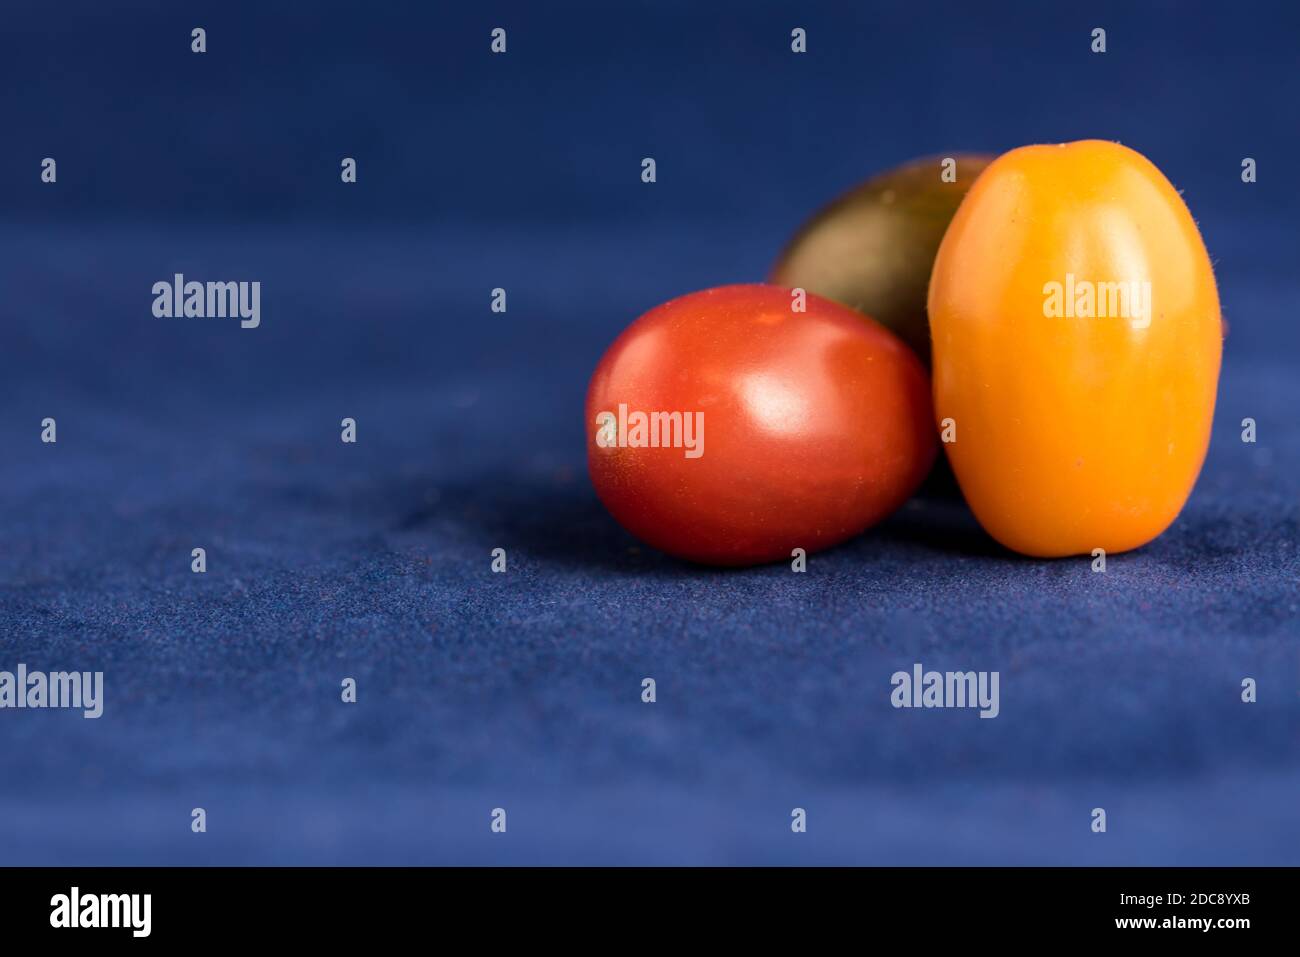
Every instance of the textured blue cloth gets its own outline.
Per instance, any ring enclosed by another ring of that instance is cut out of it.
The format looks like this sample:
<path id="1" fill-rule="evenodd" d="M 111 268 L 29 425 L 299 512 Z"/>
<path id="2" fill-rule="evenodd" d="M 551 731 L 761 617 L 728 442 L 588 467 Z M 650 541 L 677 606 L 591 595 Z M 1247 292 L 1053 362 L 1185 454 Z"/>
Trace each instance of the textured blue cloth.
<path id="1" fill-rule="evenodd" d="M 427 863 L 1300 864 L 1299 455 L 1293 125 L 1277 111 L 1296 100 L 1295 19 L 1281 6 L 1211 12 L 1186 3 L 1150 10 L 916 9 L 672 7 L 430 11 L 346 5 L 309 16 L 224 5 L 200 12 L 81 5 L 9 11 L 0 44 L 0 264 L 0 668 L 104 670 L 107 700 L 99 721 L 60 711 L 0 711 L 0 864 Z M 1093 574 L 1088 559 L 1034 562 L 998 550 L 958 501 L 919 497 L 881 528 L 809 560 L 808 571 L 696 569 L 638 546 L 602 510 L 586 478 L 581 404 L 590 371 L 615 334 L 644 309 L 689 289 L 761 278 L 787 235 L 815 205 L 874 171 L 916 155 L 1087 137 L 1117 138 L 1148 154 L 1185 193 L 1215 259 L 1229 335 L 1210 457 L 1186 511 L 1161 539 Z M 918 662 L 931 669 L 1001 671 L 1001 716 L 890 708 L 890 674 Z M 196 280 L 260 280 L 263 324 L 153 318 L 151 286 L 179 271 Z M 488 31 L 508 27 L 508 54 L 490 56 Z M 789 53 L 791 27 L 808 28 L 809 54 Z M 1107 27 L 1109 53 L 1088 53 L 1091 27 Z M 358 158 L 359 183 L 339 183 L 341 157 Z M 189 30 L 207 26 L 209 53 L 189 52 Z M 641 157 L 656 156 L 659 182 L 639 182 Z M 1240 182 L 1241 157 L 1259 160 L 1259 183 Z M 58 159 L 58 184 L 38 182 L 44 156 Z M 790 833 L 791 808 L 807 808 L 808 834 Z M 508 810 L 507 834 L 489 832 L 492 808 Z M 356 445 L 338 441 L 343 417 L 358 421 Z M 39 442 L 44 417 L 58 419 L 58 443 Z M 1257 679 L 1259 703 L 1240 702 L 1242 678 Z M 340 703 L 343 678 L 358 680 L 358 704 Z M 508 549 L 508 574 L 489 572 L 495 547 Z M 508 289 L 508 312 L 490 312 L 490 290 Z M 1108 833 L 1090 833 L 1092 808 L 1107 809 Z M 208 833 L 190 833 L 193 807 L 207 809 Z M 640 702 L 644 676 L 657 679 L 658 703 Z M 1258 443 L 1240 441 L 1242 418 L 1257 420 Z M 207 549 L 207 574 L 189 571 L 196 546 Z"/>

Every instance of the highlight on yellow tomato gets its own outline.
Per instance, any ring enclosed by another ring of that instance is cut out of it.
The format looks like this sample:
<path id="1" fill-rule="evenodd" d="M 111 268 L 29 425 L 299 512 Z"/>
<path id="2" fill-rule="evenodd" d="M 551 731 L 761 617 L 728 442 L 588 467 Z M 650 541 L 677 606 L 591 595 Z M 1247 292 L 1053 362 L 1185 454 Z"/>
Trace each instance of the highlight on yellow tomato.
<path id="1" fill-rule="evenodd" d="M 985 530 L 1005 546 L 1030 556 L 1051 557 L 1130 550 L 1148 543 L 1172 524 L 1192 490 L 1208 448 L 1222 349 L 1220 309 L 1211 263 L 1191 213 L 1167 178 L 1142 154 L 1114 142 L 1090 141 L 1018 148 L 997 158 L 975 182 L 952 221 L 938 252 L 927 297 L 933 348 L 933 387 L 940 434 L 964 496 Z"/>

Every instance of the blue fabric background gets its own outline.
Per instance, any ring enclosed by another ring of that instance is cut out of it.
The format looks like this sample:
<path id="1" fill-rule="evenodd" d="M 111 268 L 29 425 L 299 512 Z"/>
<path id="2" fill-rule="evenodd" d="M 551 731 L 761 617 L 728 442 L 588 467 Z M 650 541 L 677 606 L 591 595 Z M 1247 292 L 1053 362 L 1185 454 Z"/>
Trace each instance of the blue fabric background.
<path id="1" fill-rule="evenodd" d="M 10 5 L 0 27 L 0 668 L 105 670 L 107 711 L 97 722 L 66 712 L 0 711 L 0 864 L 425 863 L 1300 864 L 1300 702 L 1297 373 L 1296 15 L 1288 4 L 495 4 L 83 3 Z M 619 330 L 648 307 L 687 290 L 761 278 L 786 237 L 814 207 L 873 172 L 916 156 L 1087 137 L 1118 139 L 1146 153 L 1184 192 L 1214 258 L 1230 330 L 1210 456 L 1190 504 L 1163 538 L 1092 575 L 1087 559 L 1034 562 L 998 550 L 957 502 L 921 497 L 881 528 L 811 560 L 805 576 L 779 566 L 724 573 L 686 566 L 637 545 L 601 509 L 586 478 L 581 403 L 590 371 Z M 178 271 L 197 278 L 262 281 L 262 327 L 152 318 L 150 286 Z M 891 709 L 889 675 L 918 661 L 928 668 L 1001 671 L 1001 716 Z M 508 55 L 488 54 L 491 27 L 509 29 Z M 339 183 L 340 157 L 358 158 L 359 184 Z M 209 53 L 189 53 L 189 29 L 207 27 Z M 808 29 L 809 54 L 789 53 L 791 27 Z M 343 677 L 359 679 L 359 704 L 338 702 Z M 359 444 L 338 442 L 342 417 L 358 419 Z M 509 550 L 509 574 L 489 573 L 489 551 Z M 492 287 L 508 288 L 508 314 L 488 311 Z M 1107 28 L 1109 53 L 1088 52 L 1092 27 Z M 58 418 L 58 445 L 38 441 L 44 416 Z M 1241 157 L 1258 159 L 1259 183 L 1240 183 Z M 790 833 L 791 807 L 808 809 L 809 833 Z M 505 837 L 488 832 L 494 806 L 510 813 Z M 1239 702 L 1242 677 L 1258 679 L 1259 703 Z M 44 156 L 59 161 L 57 185 L 38 182 Z M 641 157 L 657 158 L 659 182 L 639 182 Z M 1089 832 L 1092 807 L 1108 809 L 1108 834 Z M 658 704 L 638 700 L 645 675 L 658 679 Z M 208 549 L 208 574 L 189 572 L 195 545 Z M 209 833 L 189 832 L 194 806 L 207 808 Z M 1258 420 L 1258 444 L 1238 440 L 1244 416 Z"/>

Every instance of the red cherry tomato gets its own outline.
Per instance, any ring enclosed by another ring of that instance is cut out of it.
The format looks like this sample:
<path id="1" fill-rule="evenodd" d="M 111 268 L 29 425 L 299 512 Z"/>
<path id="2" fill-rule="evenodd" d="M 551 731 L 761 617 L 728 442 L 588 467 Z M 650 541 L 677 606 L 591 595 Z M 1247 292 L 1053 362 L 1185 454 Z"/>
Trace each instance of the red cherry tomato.
<path id="1" fill-rule="evenodd" d="M 600 500 L 628 531 L 661 550 L 686 559 L 719 565 L 745 565 L 790 558 L 796 547 L 811 552 L 837 544 L 883 519 L 905 501 L 929 470 L 936 451 L 929 380 L 916 356 L 894 334 L 849 308 L 808 293 L 804 312 L 791 290 L 775 286 L 741 285 L 704 290 L 660 305 L 639 318 L 611 345 L 592 376 L 586 404 L 589 470 Z"/>

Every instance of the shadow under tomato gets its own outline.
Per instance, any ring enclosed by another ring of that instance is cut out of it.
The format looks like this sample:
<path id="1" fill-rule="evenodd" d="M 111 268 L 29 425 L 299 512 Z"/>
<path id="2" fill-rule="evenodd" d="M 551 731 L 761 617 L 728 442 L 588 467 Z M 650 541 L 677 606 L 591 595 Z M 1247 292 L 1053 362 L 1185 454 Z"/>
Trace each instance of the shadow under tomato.
<path id="1" fill-rule="evenodd" d="M 440 486 L 438 500 L 411 508 L 393 527 L 394 532 L 403 533 L 437 527 L 440 537 L 481 543 L 485 553 L 499 545 L 529 558 L 582 569 L 600 568 L 611 573 L 676 577 L 693 567 L 637 541 L 614 521 L 585 482 L 559 483 L 530 478 L 520 479 L 493 475 L 477 482 Z"/>
<path id="2" fill-rule="evenodd" d="M 954 473 L 946 456 L 940 451 L 931 470 L 913 497 L 930 500 L 963 502 L 962 494 Z"/>
<path id="3" fill-rule="evenodd" d="M 881 525 L 864 533 L 863 538 L 874 538 L 889 543 L 919 546 L 935 552 L 987 558 L 1012 559 L 1018 557 L 988 536 L 980 526 L 959 494 L 934 496 L 925 494 L 924 489 Z"/>
<path id="4" fill-rule="evenodd" d="M 480 481 L 440 486 L 436 502 L 422 501 L 406 510 L 390 529 L 399 534 L 438 528 L 440 538 L 479 544 L 486 549 L 499 545 L 519 549 L 524 556 L 575 568 L 599 568 L 614 574 L 673 578 L 704 573 L 726 575 L 737 570 L 697 564 L 674 558 L 638 541 L 616 523 L 581 476 L 556 481 L 534 476 L 515 477 L 495 474 Z M 933 488 L 928 481 L 912 500 L 882 524 L 822 553 L 839 561 L 871 561 L 881 549 L 922 548 L 930 552 L 1003 559 L 1013 556 L 984 533 L 955 489 Z M 392 500 L 401 501 L 405 496 L 395 488 Z"/>

